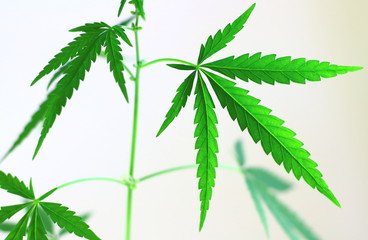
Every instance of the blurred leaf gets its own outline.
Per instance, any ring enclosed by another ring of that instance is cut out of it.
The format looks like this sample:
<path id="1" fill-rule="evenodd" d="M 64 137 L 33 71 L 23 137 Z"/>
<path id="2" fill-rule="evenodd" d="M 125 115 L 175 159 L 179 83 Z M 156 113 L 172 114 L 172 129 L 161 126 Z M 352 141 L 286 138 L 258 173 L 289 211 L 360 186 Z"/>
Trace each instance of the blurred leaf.
<path id="1" fill-rule="evenodd" d="M 52 221 L 44 211 L 42 208 L 39 208 L 38 211 L 40 217 L 42 221 L 46 231 L 52 234 L 54 234 L 55 230 L 54 232 L 54 225 Z"/>
<path id="2" fill-rule="evenodd" d="M 287 182 L 270 172 L 265 169 L 253 167 L 251 167 L 246 169 L 246 174 L 269 187 L 280 191 L 285 191 L 290 189 L 291 188 L 291 184 Z"/>
<path id="3" fill-rule="evenodd" d="M 287 234 L 291 239 L 299 239 L 296 234 L 301 234 L 305 238 L 309 240 L 317 240 L 319 239 L 316 235 L 295 213 L 284 204 L 278 200 L 276 196 L 270 193 L 265 186 L 260 183 L 255 182 L 256 188 L 257 186 L 258 191 L 264 202 L 270 210 L 271 212 Z"/>
<path id="4" fill-rule="evenodd" d="M 247 178 L 245 178 L 246 183 L 249 190 L 254 203 L 258 214 L 260 218 L 265 231 L 267 236 L 269 236 L 269 232 L 266 215 L 265 214 L 258 191 L 251 180 Z"/>
<path id="5" fill-rule="evenodd" d="M 14 223 L 1 223 L 0 226 L 0 231 L 5 232 L 9 232 L 14 228 L 16 224 Z"/>
<path id="6" fill-rule="evenodd" d="M 244 149 L 241 141 L 237 141 L 235 144 L 236 158 L 237 161 L 240 166 L 244 166 L 246 162 L 246 158 L 244 153 Z"/>

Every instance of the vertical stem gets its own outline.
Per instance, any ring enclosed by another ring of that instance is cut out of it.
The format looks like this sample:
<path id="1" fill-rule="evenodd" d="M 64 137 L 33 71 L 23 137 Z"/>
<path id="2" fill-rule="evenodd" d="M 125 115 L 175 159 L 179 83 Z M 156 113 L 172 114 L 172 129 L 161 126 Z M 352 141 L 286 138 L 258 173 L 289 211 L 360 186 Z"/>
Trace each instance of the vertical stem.
<path id="1" fill-rule="evenodd" d="M 134 29 L 135 44 L 136 54 L 136 64 L 135 87 L 134 107 L 133 124 L 132 137 L 131 148 L 130 165 L 129 172 L 130 178 L 134 181 L 134 173 L 135 159 L 136 147 L 137 137 L 138 121 L 139 99 L 139 84 L 141 64 L 139 48 L 138 33 L 139 15 L 136 15 L 136 19 Z M 126 240 L 131 240 L 131 230 L 132 208 L 134 182 L 128 188 L 127 201 L 126 225 Z"/>

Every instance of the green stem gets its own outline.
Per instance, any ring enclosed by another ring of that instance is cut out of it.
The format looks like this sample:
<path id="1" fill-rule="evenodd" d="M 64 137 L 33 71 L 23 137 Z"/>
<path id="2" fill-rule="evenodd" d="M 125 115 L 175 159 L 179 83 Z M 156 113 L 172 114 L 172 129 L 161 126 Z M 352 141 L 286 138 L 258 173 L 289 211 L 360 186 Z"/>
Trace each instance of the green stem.
<path id="1" fill-rule="evenodd" d="M 157 59 L 143 64 L 142 63 L 141 68 L 143 68 L 151 65 L 154 64 L 162 62 L 176 62 L 188 65 L 195 67 L 196 67 L 198 66 L 194 64 L 183 60 L 171 58 L 160 58 L 162 59 Z"/>
<path id="2" fill-rule="evenodd" d="M 136 56 L 136 65 L 135 86 L 134 108 L 133 123 L 132 137 L 131 148 L 131 153 L 130 160 L 129 175 L 131 179 L 134 179 L 134 171 L 135 161 L 136 145 L 137 139 L 138 121 L 139 99 L 139 86 L 140 74 L 141 64 L 139 46 L 139 40 L 138 36 L 139 26 L 139 17 L 140 16 L 136 15 L 136 19 L 134 29 Z M 132 211 L 133 193 L 133 189 L 132 185 L 129 185 L 127 197 L 126 228 L 126 240 L 131 240 L 131 227 Z"/>
<path id="3" fill-rule="evenodd" d="M 69 186 L 72 185 L 83 182 L 94 181 L 105 181 L 114 182 L 123 185 L 128 186 L 128 184 L 127 182 L 123 180 L 119 180 L 111 178 L 101 177 L 95 177 L 91 178 L 85 178 L 72 181 L 61 185 L 57 187 L 58 190 Z"/>
<path id="4" fill-rule="evenodd" d="M 171 168 L 153 173 L 145 176 L 138 179 L 137 180 L 138 183 L 152 178 L 158 176 L 168 173 L 169 173 L 181 170 L 198 168 L 198 165 L 185 165 L 183 166 L 182 166 Z M 242 168 L 226 165 L 219 165 L 218 168 L 235 172 L 237 172 L 244 175 L 244 172 Z"/>

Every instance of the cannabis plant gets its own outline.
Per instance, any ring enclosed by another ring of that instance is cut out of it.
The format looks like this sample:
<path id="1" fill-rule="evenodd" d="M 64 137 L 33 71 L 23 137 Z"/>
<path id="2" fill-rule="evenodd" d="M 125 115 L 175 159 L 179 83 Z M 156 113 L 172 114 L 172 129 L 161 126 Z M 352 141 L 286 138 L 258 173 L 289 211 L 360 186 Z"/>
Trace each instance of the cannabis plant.
<path id="1" fill-rule="evenodd" d="M 271 155 L 274 161 L 298 180 L 303 179 L 305 183 L 322 194 L 335 205 L 340 207 L 340 203 L 323 178 L 316 162 L 310 158 L 310 153 L 303 148 L 303 143 L 295 137 L 295 133 L 283 125 L 284 121 L 277 117 L 245 88 L 236 85 L 242 82 L 254 82 L 260 84 L 304 84 L 308 81 L 317 81 L 362 69 L 358 67 L 334 65 L 329 62 L 281 56 L 242 52 L 236 56 L 231 56 L 215 60 L 208 60 L 228 45 L 243 28 L 255 8 L 254 3 L 233 21 L 207 38 L 199 48 L 198 56 L 195 61 L 186 61 L 174 58 L 162 58 L 150 61 L 144 61 L 140 53 L 139 34 L 142 29 L 141 23 L 147 19 L 143 0 L 121 0 L 118 12 L 119 17 L 127 7 L 134 10 L 120 23 L 113 25 L 103 22 L 86 23 L 69 31 L 78 35 L 48 62 L 30 84 L 34 85 L 54 72 L 48 83 L 48 91 L 46 97 L 13 144 L 5 154 L 3 160 L 23 142 L 38 125 L 43 126 L 33 154 L 33 160 L 37 157 L 49 133 L 64 109 L 77 90 L 98 57 L 104 58 L 109 66 L 112 76 L 127 103 L 133 104 L 133 116 L 132 137 L 128 176 L 121 179 L 102 177 L 83 178 L 60 185 L 40 195 L 36 195 L 30 178 L 28 185 L 10 173 L 0 172 L 0 187 L 10 193 L 23 198 L 23 203 L 1 207 L 0 212 L 0 222 L 4 231 L 8 231 L 7 240 L 14 239 L 55 239 L 61 236 L 50 227 L 53 223 L 63 230 L 82 238 L 93 240 L 102 238 L 87 225 L 86 220 L 62 204 L 47 200 L 51 195 L 63 188 L 86 181 L 108 181 L 120 184 L 127 188 L 127 195 L 125 240 L 131 239 L 131 224 L 134 189 L 142 182 L 166 173 L 196 167 L 197 173 L 200 205 L 199 232 L 203 229 L 210 207 L 215 185 L 216 172 L 220 169 L 230 170 L 244 176 L 247 185 L 266 232 L 268 228 L 264 207 L 267 207 L 291 239 L 314 239 L 318 238 L 292 211 L 277 198 L 276 192 L 289 190 L 290 184 L 264 169 L 246 166 L 243 151 L 240 144 L 236 144 L 238 167 L 222 165 L 218 156 L 219 150 L 217 125 L 219 120 L 217 114 L 220 108 L 224 108 L 241 131 L 248 132 L 254 142 L 260 145 L 266 155 Z M 167 169 L 138 178 L 135 173 L 139 101 L 139 87 L 141 80 L 141 72 L 147 67 L 164 61 L 170 68 L 186 72 L 186 76 L 178 87 L 162 124 L 157 133 L 157 138 L 172 125 L 174 120 L 187 104 L 189 98 L 194 98 L 194 132 L 196 156 L 195 165 L 187 165 Z M 130 48 L 135 48 L 135 63 L 130 65 L 126 58 L 125 51 Z M 17 222 L 6 222 L 20 212 L 24 213 Z M 127 86 L 127 81 L 134 81 L 134 94 Z"/>

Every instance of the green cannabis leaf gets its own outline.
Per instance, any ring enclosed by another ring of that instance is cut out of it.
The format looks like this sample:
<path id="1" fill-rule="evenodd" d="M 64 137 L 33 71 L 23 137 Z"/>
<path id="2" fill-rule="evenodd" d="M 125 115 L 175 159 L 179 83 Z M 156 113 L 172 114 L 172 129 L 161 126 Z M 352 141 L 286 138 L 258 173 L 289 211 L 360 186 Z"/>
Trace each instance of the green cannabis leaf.
<path id="1" fill-rule="evenodd" d="M 30 217 L 34 209 L 35 208 L 32 208 L 28 210 L 28 211 L 19 221 L 9 234 L 5 239 L 6 240 L 18 240 L 23 239 L 24 235 L 25 237 L 27 233 L 27 225 Z"/>
<path id="2" fill-rule="evenodd" d="M 250 193 L 263 226 L 267 235 L 269 235 L 269 233 L 266 215 L 263 207 L 264 203 L 271 212 L 290 239 L 295 240 L 299 239 L 298 234 L 309 240 L 315 240 L 319 239 L 313 231 L 291 210 L 279 200 L 271 190 L 282 191 L 290 189 L 290 184 L 264 169 L 252 167 L 246 167 L 238 162 L 239 166 L 244 170 L 245 181 Z M 239 141 L 234 148 L 239 156 L 245 159 L 245 155 L 241 144 Z"/>
<path id="3" fill-rule="evenodd" d="M 133 46 L 124 32 L 120 27 L 116 26 L 111 29 L 113 30 L 107 33 L 105 45 L 106 46 L 105 50 L 107 62 L 110 63 L 110 71 L 112 71 L 115 79 L 118 84 L 120 88 L 120 89 L 127 100 L 128 102 L 128 96 L 127 91 L 125 85 L 125 81 L 123 73 L 124 68 L 123 63 L 123 57 L 121 54 L 122 49 L 119 47 L 120 43 L 118 39 L 119 36 L 124 41 L 130 46 Z"/>
<path id="4" fill-rule="evenodd" d="M 172 105 L 165 117 L 167 117 L 166 118 L 159 130 L 156 136 L 157 137 L 167 128 L 174 119 L 174 118 L 178 116 L 182 108 L 184 108 L 186 104 L 188 98 L 191 93 L 193 84 L 195 78 L 196 72 L 192 72 L 183 82 L 179 87 L 176 92 L 177 92 L 173 100 L 172 101 Z"/>
<path id="5" fill-rule="evenodd" d="M 9 206 L 5 206 L 0 208 L 0 223 L 2 223 L 8 219 L 9 219 L 17 213 L 23 209 L 29 206 L 31 204 L 29 203 L 26 203 L 22 204 Z"/>
<path id="6" fill-rule="evenodd" d="M 65 71 L 65 75 L 60 79 L 55 88 L 55 89 L 48 94 L 47 101 L 48 102 L 40 138 L 39 139 L 33 158 L 36 156 L 42 144 L 54 122 L 57 116 L 61 114 L 62 108 L 66 105 L 66 101 L 72 97 L 73 91 L 79 88 L 80 81 L 84 80 L 85 72 L 90 70 L 91 63 L 95 61 L 97 56 L 100 52 L 106 37 L 106 31 L 98 25 L 98 27 L 93 29 L 93 31 L 87 33 L 90 37 L 83 49 L 79 50 L 77 57 L 70 62 L 70 67 Z M 92 26 L 86 26 L 80 27 L 73 31 L 86 31 L 90 30 Z"/>
<path id="7" fill-rule="evenodd" d="M 216 176 L 215 169 L 218 165 L 216 153 L 218 153 L 218 147 L 217 140 L 218 134 L 216 126 L 217 122 L 217 118 L 214 110 L 215 106 L 209 93 L 205 83 L 200 73 L 198 73 L 198 79 L 195 91 L 196 96 L 195 100 L 194 109 L 196 109 L 194 124 L 197 124 L 194 135 L 197 139 L 195 145 L 195 149 L 198 149 L 196 160 L 196 162 L 199 166 L 197 172 L 197 177 L 200 177 L 198 187 L 200 190 L 201 212 L 199 229 L 201 230 L 203 226 L 209 206 L 212 195 L 212 189 L 215 185 L 215 178 Z"/>
<path id="8" fill-rule="evenodd" d="M 142 19 L 145 19 L 145 12 L 143 7 L 144 3 L 144 1 L 142 0 L 130 0 L 129 4 L 130 3 L 133 4 L 135 6 L 136 10 L 135 14 L 142 17 Z"/>
<path id="9" fill-rule="evenodd" d="M 257 83 L 265 82 L 270 84 L 279 83 L 290 84 L 290 82 L 303 83 L 307 81 L 318 81 L 322 78 L 329 78 L 361 69 L 360 67 L 340 66 L 315 60 L 307 60 L 303 58 L 293 59 L 286 57 L 276 58 L 275 54 L 263 56 L 259 52 L 253 55 L 245 54 L 237 58 L 229 57 L 209 63 L 202 63 L 208 58 L 225 47 L 234 39 L 236 34 L 241 30 L 255 7 L 255 3 L 232 23 L 227 25 L 223 30 L 219 30 L 213 37 L 209 36 L 205 44 L 201 46 L 197 66 L 186 64 L 168 64 L 168 66 L 179 70 L 195 70 L 180 86 L 172 102 L 173 103 L 157 135 L 161 134 L 179 113 L 190 95 L 194 77 L 194 72 L 198 71 L 204 73 L 213 89 L 222 107 L 227 109 L 230 116 L 233 120 L 237 120 L 239 126 L 242 131 L 247 129 L 255 143 L 261 142 L 262 148 L 266 154 L 271 154 L 278 165 L 282 164 L 288 173 L 292 172 L 297 180 L 303 177 L 306 183 L 323 194 L 340 208 L 340 204 L 323 179 L 320 171 L 316 169 L 317 164 L 309 158 L 310 154 L 302 147 L 304 143 L 294 138 L 296 134 L 289 129 L 283 126 L 284 121 L 270 114 L 271 110 L 258 104 L 261 101 L 249 95 L 247 90 L 236 87 L 234 82 L 206 70 L 204 68 L 220 73 L 232 79 L 238 78 L 245 81 L 251 80 Z M 196 116 L 195 124 L 197 124 L 195 136 L 198 137 L 195 149 L 199 149 L 196 162 L 200 164 L 197 176 L 200 177 L 201 203 L 200 229 L 202 228 L 211 197 L 214 183 L 217 160 L 216 154 L 218 150 L 216 139 L 218 134 L 215 125 L 217 121 L 211 96 L 200 73 L 198 73 L 197 86 L 195 92 L 196 98 L 195 102 Z M 291 186 L 263 169 L 249 169 L 249 174 L 262 180 L 264 185 L 277 190 L 288 190 Z M 242 167 L 245 163 L 241 148 L 237 147 L 237 160 Z M 260 204 L 255 205 L 260 214 L 264 226 L 267 230 L 264 213 Z M 250 185 L 251 196 L 256 200 L 261 197 Z"/>
<path id="10" fill-rule="evenodd" d="M 118 16 L 119 18 L 121 14 L 123 9 L 126 2 L 126 0 L 121 0 L 120 6 L 118 12 Z"/>
<path id="11" fill-rule="evenodd" d="M 248 91 L 237 87 L 235 87 L 235 83 L 212 73 L 202 70 L 210 82 L 222 107 L 227 109 L 231 118 L 237 121 L 239 126 L 242 131 L 247 129 L 255 143 L 260 141 L 263 149 L 266 154 L 270 153 L 278 165 L 283 164 L 285 169 L 288 173 L 292 171 L 298 181 L 301 177 L 313 188 L 315 188 L 329 199 L 336 205 L 340 207 L 340 204 L 334 195 L 329 189 L 326 183 L 322 178 L 322 174 L 316 169 L 317 165 L 314 161 L 309 158 L 310 154 L 306 150 L 302 148 L 303 143 L 293 137 L 297 134 L 282 125 L 284 121 L 274 116 L 270 115 L 271 110 L 263 106 L 259 105 L 260 100 L 248 95 Z"/>
<path id="12" fill-rule="evenodd" d="M 0 187 L 8 192 L 22 197 L 28 199 L 35 199 L 34 193 L 31 187 L 27 187 L 24 182 L 19 180 L 17 177 L 13 176 L 10 174 L 5 174 L 4 172 L 0 171 Z"/>
<path id="13" fill-rule="evenodd" d="M 28 135 L 36 126 L 39 122 L 43 121 L 43 127 L 41 133 L 33 158 L 36 156 L 43 142 L 54 122 L 57 116 L 61 114 L 62 108 L 66 105 L 67 99 L 71 98 L 74 90 L 78 90 L 80 82 L 85 79 L 85 73 L 89 71 L 92 63 L 96 61 L 96 57 L 101 53 L 101 48 L 105 47 L 108 63 L 110 63 L 110 69 L 113 73 L 114 77 L 127 101 L 128 97 L 123 72 L 124 68 L 119 39 L 120 38 L 129 45 L 132 45 L 122 28 L 119 25 L 111 27 L 102 21 L 97 23 L 89 23 L 79 27 L 69 30 L 72 32 L 82 32 L 82 33 L 58 53 L 54 57 L 44 68 L 33 81 L 32 85 L 45 76 L 55 70 L 61 67 L 51 80 L 49 86 L 62 74 L 64 75 L 58 82 L 55 87 L 48 95 L 46 100 L 41 105 L 38 111 L 33 115 L 31 120 L 27 125 L 16 141 L 7 153 L 5 157 L 15 149 Z"/>
<path id="14" fill-rule="evenodd" d="M 53 222 L 57 224 L 61 228 L 65 228 L 69 233 L 73 233 L 80 237 L 84 237 L 91 240 L 99 240 L 99 238 L 90 230 L 88 225 L 85 223 L 81 217 L 75 215 L 75 212 L 68 210 L 68 208 L 57 203 L 41 202 L 40 205 L 48 216 L 52 219 Z"/>
<path id="15" fill-rule="evenodd" d="M 10 148 L 2 158 L 2 160 L 3 160 L 15 150 L 29 135 L 37 126 L 39 124 L 44 120 L 45 113 L 47 109 L 47 107 L 48 103 L 46 99 L 39 107 L 39 108 L 32 116 L 30 120 L 26 125 L 13 144 Z"/>
<path id="16" fill-rule="evenodd" d="M 190 70 L 196 70 L 196 67 L 183 64 L 167 64 L 167 66 L 168 66 L 175 69 L 180 70 L 185 70 L 183 71 Z"/>
<path id="17" fill-rule="evenodd" d="M 252 81 L 260 84 L 263 82 L 273 85 L 275 82 L 285 84 L 290 84 L 290 81 L 296 83 L 305 84 L 306 80 L 313 81 L 319 81 L 323 78 L 329 78 L 337 76 L 339 74 L 344 74 L 362 69 L 361 67 L 341 66 L 335 65 L 328 62 L 320 62 L 316 60 L 310 60 L 308 61 L 304 58 L 298 58 L 291 61 L 291 57 L 286 57 L 276 58 L 275 54 L 265 56 L 261 57 L 261 53 L 257 53 L 253 55 L 245 54 L 237 58 L 229 57 L 216 61 L 202 65 L 202 67 L 206 67 L 211 69 L 233 79 L 238 78 L 245 81 L 251 80 Z"/>
<path id="18" fill-rule="evenodd" d="M 70 65 L 70 61 L 66 63 L 64 63 L 66 64 L 62 66 L 58 69 L 57 70 L 54 74 L 49 81 L 48 85 L 47 86 L 47 91 L 57 79 L 62 76 L 69 67 Z"/>
<path id="19" fill-rule="evenodd" d="M 27 237 L 28 235 L 28 240 L 48 240 L 47 235 L 46 237 L 47 233 L 45 227 L 40 216 L 38 207 L 36 207 L 32 216 L 31 221 L 28 228 L 28 232 Z"/>
<path id="20" fill-rule="evenodd" d="M 48 232 L 52 233 L 53 229 L 51 224 L 51 221 L 59 225 L 60 228 L 64 229 L 68 232 L 90 240 L 100 240 L 84 221 L 89 216 L 80 217 L 75 215 L 75 212 L 68 210 L 68 208 L 58 203 L 43 202 L 44 199 L 52 194 L 55 190 L 55 189 L 48 192 L 41 197 L 36 199 L 33 192 L 32 182 L 30 182 L 30 186 L 29 188 L 25 186 L 24 182 L 20 181 L 15 177 L 10 174 L 6 174 L 0 171 L 0 188 L 3 189 L 27 199 L 32 199 L 33 201 L 22 204 L 0 207 L 0 224 L 2 224 L 8 219 L 12 218 L 14 215 L 22 210 L 26 210 L 26 214 L 15 225 L 11 224 L 7 228 L 10 232 L 5 240 L 19 240 L 26 236 L 28 240 L 48 240 L 47 233 Z M 62 231 L 60 235 L 65 234 Z"/>
<path id="21" fill-rule="evenodd" d="M 92 41 L 96 38 L 96 32 L 102 32 L 104 28 L 108 27 L 108 25 L 104 23 L 95 23 L 91 24 L 86 24 L 83 26 L 72 29 L 69 31 L 74 32 L 80 31 L 84 32 L 77 37 L 65 47 L 61 49 L 60 53 L 56 54 L 53 59 L 49 61 L 49 62 L 33 81 L 31 85 L 33 85 L 39 80 L 48 74 L 57 69 L 65 64 L 70 60 L 74 58 L 80 54 L 79 51 L 83 50 L 86 46 L 86 45 Z"/>
<path id="22" fill-rule="evenodd" d="M 254 4 L 232 23 L 227 25 L 222 32 L 220 29 L 214 36 L 215 37 L 209 36 L 209 37 L 206 42 L 205 45 L 201 45 L 200 51 L 198 59 L 198 64 L 200 64 L 205 60 L 214 54 L 227 46 L 227 43 L 231 42 L 235 37 L 235 36 L 243 27 L 255 7 L 255 4 Z"/>
<path id="23" fill-rule="evenodd" d="M 84 223 L 90 216 L 91 215 L 87 213 L 87 214 L 80 215 L 80 216 Z M 59 236 L 61 237 L 62 236 L 68 233 L 68 231 L 64 228 L 62 229 L 61 229 L 58 235 Z"/>

